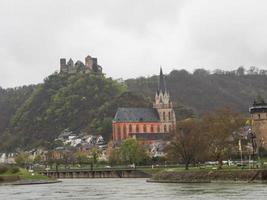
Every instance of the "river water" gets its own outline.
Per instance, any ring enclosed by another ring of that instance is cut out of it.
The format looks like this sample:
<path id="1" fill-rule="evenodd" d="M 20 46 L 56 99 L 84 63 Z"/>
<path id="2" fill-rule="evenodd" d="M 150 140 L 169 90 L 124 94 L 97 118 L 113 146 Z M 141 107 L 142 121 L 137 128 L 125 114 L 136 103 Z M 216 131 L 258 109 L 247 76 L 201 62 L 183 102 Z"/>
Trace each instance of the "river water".
<path id="1" fill-rule="evenodd" d="M 267 185 L 263 184 L 240 184 L 234 183 L 230 184 L 220 183 L 184 184 L 148 183 L 143 179 L 64 179 L 62 183 L 44 185 L 4 186 L 0 186 L 0 200 L 73 200 L 85 199 L 100 200 L 110 199 L 113 200 L 153 200 L 170 200 L 181 199 L 185 200 L 190 199 L 205 200 L 232 199 L 239 199 L 260 200 L 267 199 Z"/>

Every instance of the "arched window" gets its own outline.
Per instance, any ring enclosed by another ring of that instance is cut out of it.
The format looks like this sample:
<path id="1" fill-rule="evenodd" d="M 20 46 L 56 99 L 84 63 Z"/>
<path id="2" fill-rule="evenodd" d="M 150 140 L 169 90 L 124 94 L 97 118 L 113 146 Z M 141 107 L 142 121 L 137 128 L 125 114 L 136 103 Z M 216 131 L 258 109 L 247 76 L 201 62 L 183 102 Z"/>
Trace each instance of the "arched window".
<path id="1" fill-rule="evenodd" d="M 148 131 L 147 130 L 146 124 L 144 124 L 143 129 L 144 133 Z"/>
<path id="2" fill-rule="evenodd" d="M 121 139 L 121 130 L 120 125 L 117 125 L 117 140 L 120 141 Z"/>
<path id="3" fill-rule="evenodd" d="M 171 112 L 169 110 L 168 116 L 170 122 L 171 119 Z"/>
<path id="4" fill-rule="evenodd" d="M 127 137 L 127 129 L 125 124 L 123 127 L 123 139 L 126 139 Z"/>
<path id="5" fill-rule="evenodd" d="M 136 127 L 136 131 L 138 134 L 139 130 L 139 125 L 137 123 Z"/>
<path id="6" fill-rule="evenodd" d="M 172 130 L 172 125 L 169 125 L 169 132 L 173 131 Z"/>
<path id="7" fill-rule="evenodd" d="M 168 126 L 164 125 L 164 133 L 168 132 L 167 131 L 167 127 Z"/>
<path id="8" fill-rule="evenodd" d="M 163 113 L 163 120 L 165 121 L 166 118 L 165 113 L 164 111 Z"/>
<path id="9" fill-rule="evenodd" d="M 258 114 L 258 119 L 260 119 L 260 114 Z"/>
<path id="10" fill-rule="evenodd" d="M 157 128 L 157 132 L 160 133 L 160 125 L 158 125 Z"/>
<path id="11" fill-rule="evenodd" d="M 129 131 L 131 134 L 132 130 L 132 125 L 130 123 L 129 127 Z"/>
<path id="12" fill-rule="evenodd" d="M 154 128 L 153 125 L 151 125 L 150 130 L 151 134 L 152 133 L 154 132 Z"/>

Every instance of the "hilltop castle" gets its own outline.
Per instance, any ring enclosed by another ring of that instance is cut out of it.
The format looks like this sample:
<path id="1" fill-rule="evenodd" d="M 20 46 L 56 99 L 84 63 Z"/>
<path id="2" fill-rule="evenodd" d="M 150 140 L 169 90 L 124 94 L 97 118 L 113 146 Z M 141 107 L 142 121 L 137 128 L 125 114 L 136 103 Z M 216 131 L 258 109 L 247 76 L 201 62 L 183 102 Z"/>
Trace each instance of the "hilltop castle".
<path id="1" fill-rule="evenodd" d="M 98 73 L 102 73 L 102 68 L 97 62 L 97 58 L 94 58 L 89 55 L 85 58 L 85 65 L 82 61 L 78 60 L 74 65 L 74 61 L 70 58 L 68 62 L 67 63 L 65 58 L 61 58 L 60 61 L 60 73 L 67 73 L 71 74 L 78 73 L 83 73 L 88 74 L 93 72 Z"/>

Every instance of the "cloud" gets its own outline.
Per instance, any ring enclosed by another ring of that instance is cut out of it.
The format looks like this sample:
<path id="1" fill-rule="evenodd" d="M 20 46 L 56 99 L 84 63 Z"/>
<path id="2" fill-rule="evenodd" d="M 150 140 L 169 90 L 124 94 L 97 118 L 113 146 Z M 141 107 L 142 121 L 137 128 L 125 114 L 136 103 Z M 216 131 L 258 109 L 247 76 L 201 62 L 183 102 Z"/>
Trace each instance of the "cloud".
<path id="1" fill-rule="evenodd" d="M 125 78 L 157 74 L 161 64 L 167 73 L 174 68 L 185 68 L 192 71 L 195 67 L 205 67 L 211 69 L 219 67 L 227 69 L 234 68 L 240 65 L 251 65 L 266 66 L 266 59 L 265 52 L 267 47 L 266 38 L 267 27 L 265 25 L 267 3 L 263 1 L 241 0 L 191 0 L 185 1 L 169 0 L 165 1 L 161 0 L 101 0 L 97 1 L 85 0 L 1 0 L 0 5 L 0 25 L 1 29 L 0 36 L 0 57 L 2 63 L 0 67 L 0 85 L 4 87 L 11 87 L 20 85 L 40 82 L 48 75 L 59 69 L 59 58 L 63 57 L 83 60 L 87 54 L 97 57 L 107 75 L 117 78 L 121 77 Z"/>

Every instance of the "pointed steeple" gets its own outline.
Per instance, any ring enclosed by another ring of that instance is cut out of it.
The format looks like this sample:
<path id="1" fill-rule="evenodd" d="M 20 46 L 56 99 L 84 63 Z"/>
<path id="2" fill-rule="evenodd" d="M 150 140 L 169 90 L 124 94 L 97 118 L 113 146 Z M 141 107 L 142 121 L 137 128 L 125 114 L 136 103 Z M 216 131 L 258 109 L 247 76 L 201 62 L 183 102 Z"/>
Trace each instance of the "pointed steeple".
<path id="1" fill-rule="evenodd" d="M 168 91 L 166 89 L 166 84 L 162 69 L 160 66 L 160 75 L 159 80 L 158 89 L 157 93 L 159 94 L 161 91 L 163 94 Z"/>

